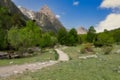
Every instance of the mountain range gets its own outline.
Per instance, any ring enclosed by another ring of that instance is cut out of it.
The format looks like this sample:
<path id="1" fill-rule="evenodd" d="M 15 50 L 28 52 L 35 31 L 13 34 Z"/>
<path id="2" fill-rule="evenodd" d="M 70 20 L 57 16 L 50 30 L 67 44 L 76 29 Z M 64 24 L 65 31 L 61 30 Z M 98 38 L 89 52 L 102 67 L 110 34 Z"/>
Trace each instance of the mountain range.
<path id="1" fill-rule="evenodd" d="M 12 17 L 11 18 L 17 14 L 18 16 L 19 14 L 20 20 L 25 22 L 29 20 L 34 20 L 35 21 L 37 25 L 41 27 L 43 31 L 52 31 L 57 32 L 60 28 L 64 28 L 64 27 L 61 23 L 55 16 L 55 15 L 48 7 L 47 5 L 46 7 L 46 5 L 42 7 L 40 11 L 36 12 L 32 11 L 22 7 L 18 7 L 11 1 L 13 0 L 0 0 L 0 7 L 4 7 L 7 8 L 11 16 L 12 15 Z M 11 17 L 9 15 L 5 15 L 7 16 Z M 9 28 L 11 27 L 13 26 L 9 26 Z M 14 19 L 13 21 L 15 21 Z"/>
<path id="2" fill-rule="evenodd" d="M 37 25 L 38 25 L 45 31 L 51 31 L 51 30 L 55 32 L 57 32 L 60 28 L 64 28 L 64 27 L 61 23 L 56 17 L 54 13 L 51 11 L 47 5 L 43 6 L 40 10 L 41 11 L 36 12 L 25 8 L 20 6 L 18 7 L 24 15 L 25 15 L 30 19 L 36 21 Z"/>
<path id="3" fill-rule="evenodd" d="M 24 21 L 25 22 L 29 20 L 31 20 L 35 21 L 38 26 L 40 26 L 40 28 L 44 31 L 50 31 L 59 32 L 57 31 L 61 28 L 65 28 L 64 27 L 62 24 L 52 11 L 47 5 L 43 6 L 40 10 L 41 11 L 36 12 L 25 8 L 20 6 L 17 7 L 11 0 L 0 0 L 0 7 L 6 7 L 8 10 L 10 14 L 15 15 L 13 14 L 18 14 L 20 18 L 20 21 Z M 81 27 L 77 28 L 78 35 L 79 34 L 85 34 L 87 33 L 87 29 L 83 28 L 84 27 Z"/>

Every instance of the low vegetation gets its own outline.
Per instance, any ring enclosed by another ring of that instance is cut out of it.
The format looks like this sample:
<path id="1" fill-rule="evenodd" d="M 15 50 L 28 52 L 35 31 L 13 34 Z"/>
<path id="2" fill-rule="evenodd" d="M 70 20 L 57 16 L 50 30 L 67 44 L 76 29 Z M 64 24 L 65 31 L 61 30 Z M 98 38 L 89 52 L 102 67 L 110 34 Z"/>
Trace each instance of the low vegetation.
<path id="1" fill-rule="evenodd" d="M 0 66 L 5 66 L 18 64 L 22 64 L 29 63 L 40 62 L 52 60 L 57 60 L 58 58 L 58 56 L 56 52 L 52 49 L 48 49 L 43 51 L 41 52 L 43 53 L 39 52 L 38 52 L 34 54 L 38 54 L 37 55 L 29 57 L 20 58 L 16 59 L 6 59 L 0 60 Z"/>
<path id="2" fill-rule="evenodd" d="M 94 58 L 86 59 L 85 60 L 81 59 L 71 60 L 67 62 L 62 62 L 50 67 L 40 70 L 36 72 L 25 72 L 24 74 L 20 74 L 16 76 L 12 76 L 2 80 L 97 80 L 95 79 L 100 80 L 119 80 L 120 78 L 120 71 L 119 56 L 120 54 L 110 54 L 108 55 L 99 55 L 98 58 Z"/>

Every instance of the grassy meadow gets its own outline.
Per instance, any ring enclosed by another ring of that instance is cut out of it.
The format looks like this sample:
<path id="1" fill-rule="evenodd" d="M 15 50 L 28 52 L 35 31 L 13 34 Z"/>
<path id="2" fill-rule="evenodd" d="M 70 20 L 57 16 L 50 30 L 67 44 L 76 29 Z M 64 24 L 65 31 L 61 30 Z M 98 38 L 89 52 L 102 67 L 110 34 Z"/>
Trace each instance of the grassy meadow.
<path id="1" fill-rule="evenodd" d="M 81 54 L 79 51 L 81 47 L 82 46 L 77 46 L 75 47 L 62 47 L 61 49 L 69 55 L 72 59 L 70 61 L 66 62 L 61 62 L 57 64 L 50 67 L 45 68 L 36 72 L 25 72 L 24 74 L 20 74 L 13 76 L 7 77 L 9 78 L 1 79 L 2 80 L 119 80 L 120 78 L 120 54 L 117 54 L 114 52 L 120 48 L 120 46 L 114 46 L 114 48 L 111 52 L 110 54 L 106 55 L 104 54 L 102 49 L 100 48 L 94 48 L 94 52 L 95 51 L 98 58 L 81 59 L 77 58 L 80 56 L 85 56 L 89 54 Z"/>
<path id="2" fill-rule="evenodd" d="M 30 57 L 21 58 L 15 59 L 6 59 L 0 60 L 0 66 L 5 66 L 18 64 L 22 64 L 29 63 L 40 62 L 52 60 L 56 60 L 58 55 L 56 53 L 53 49 L 47 49 L 49 50 L 44 50 L 41 54 L 41 52 L 34 53 L 36 54 L 37 54 L 37 55 Z"/>

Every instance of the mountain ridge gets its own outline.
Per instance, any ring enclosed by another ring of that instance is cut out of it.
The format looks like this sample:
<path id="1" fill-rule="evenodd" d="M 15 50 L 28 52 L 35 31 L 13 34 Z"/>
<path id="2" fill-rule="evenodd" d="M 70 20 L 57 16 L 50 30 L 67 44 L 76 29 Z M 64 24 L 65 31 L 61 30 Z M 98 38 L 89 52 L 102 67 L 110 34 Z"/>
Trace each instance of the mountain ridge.
<path id="1" fill-rule="evenodd" d="M 41 11 L 35 12 L 34 11 L 21 7 L 19 7 L 19 8 L 23 14 L 27 16 L 29 19 L 34 20 L 36 21 L 37 25 L 38 25 L 45 31 L 51 31 L 51 30 L 55 32 L 59 32 L 57 31 L 61 28 L 65 28 L 64 27 L 61 23 L 56 17 L 55 15 L 50 8 L 46 5 L 44 6 L 39 10 Z"/>

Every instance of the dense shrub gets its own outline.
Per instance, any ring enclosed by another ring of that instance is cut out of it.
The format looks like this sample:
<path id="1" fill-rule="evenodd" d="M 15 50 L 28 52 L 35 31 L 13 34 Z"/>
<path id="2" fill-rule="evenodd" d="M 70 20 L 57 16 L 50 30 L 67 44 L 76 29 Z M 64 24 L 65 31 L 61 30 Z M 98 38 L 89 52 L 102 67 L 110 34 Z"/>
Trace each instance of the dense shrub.
<path id="1" fill-rule="evenodd" d="M 40 34 L 41 36 L 41 31 L 39 27 L 35 25 L 32 21 L 28 21 L 26 26 L 23 28 L 19 29 L 16 27 L 12 27 L 8 32 L 8 41 L 12 47 L 16 50 L 19 50 L 19 54 L 21 54 L 21 55 L 26 52 L 27 48 L 32 47 L 39 45 L 41 37 Z"/>
<path id="2" fill-rule="evenodd" d="M 1 28 L 0 26 L 0 50 L 4 50 L 7 46 L 7 38 L 6 34 Z"/>
<path id="3" fill-rule="evenodd" d="M 82 54 L 87 53 L 94 53 L 93 46 L 93 44 L 89 43 L 85 43 L 87 44 L 83 44 L 82 49 L 81 47 L 80 51 Z"/>
<path id="4" fill-rule="evenodd" d="M 39 26 L 35 26 L 35 24 L 30 21 L 28 21 L 26 27 L 19 29 L 15 27 L 11 28 L 8 32 L 8 38 L 9 42 L 14 48 L 18 49 L 20 47 L 30 47 L 35 46 L 39 44 L 40 37 L 41 33 L 40 35 L 41 30 L 37 27 Z"/>
<path id="5" fill-rule="evenodd" d="M 113 36 L 108 33 L 105 32 L 103 33 L 98 34 L 94 42 L 94 45 L 97 46 L 109 46 L 114 43 L 114 39 Z"/>
<path id="6" fill-rule="evenodd" d="M 112 46 L 104 46 L 103 49 L 104 54 L 106 54 L 106 55 L 111 53 L 111 52 L 113 48 Z"/>
<path id="7" fill-rule="evenodd" d="M 80 43 L 86 43 L 87 41 L 87 34 L 81 34 L 79 35 L 78 36 L 78 43 L 82 44 Z"/>

